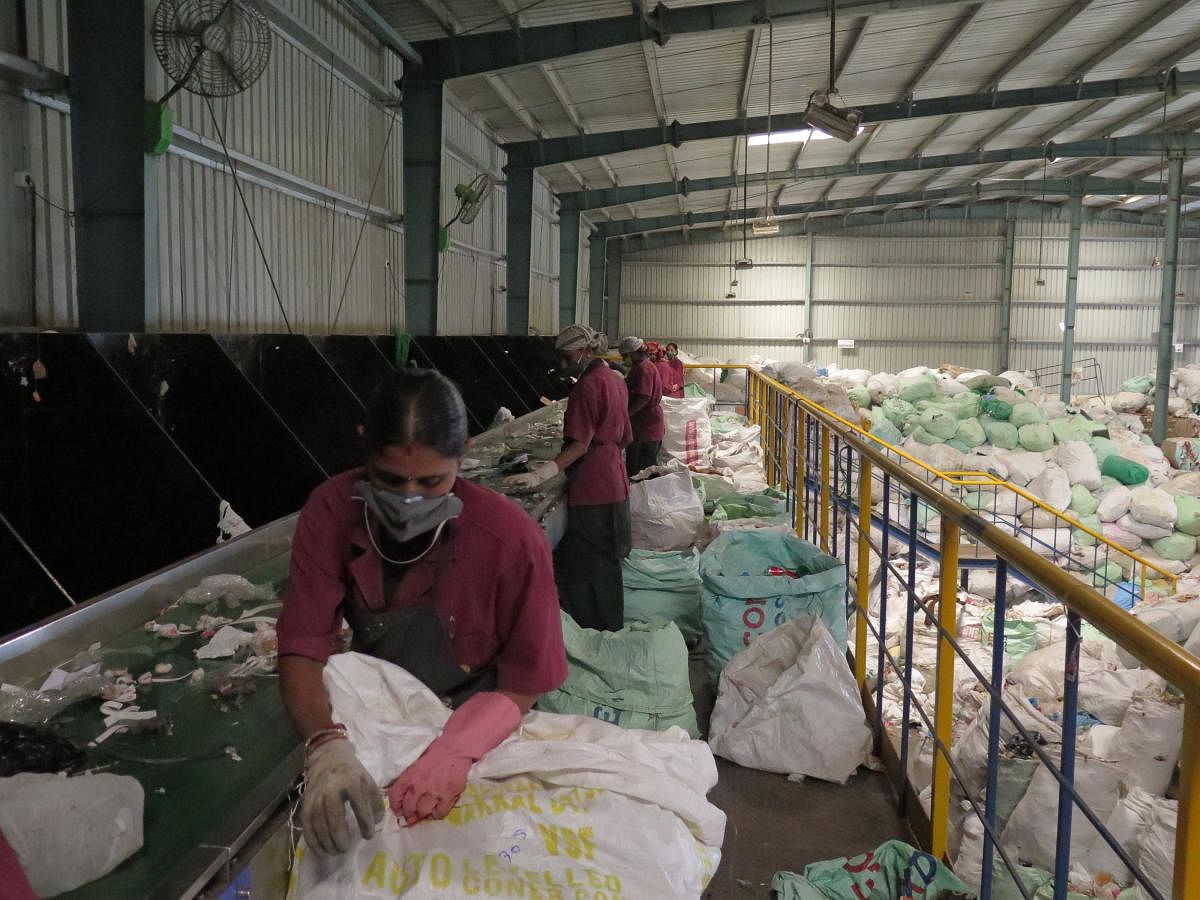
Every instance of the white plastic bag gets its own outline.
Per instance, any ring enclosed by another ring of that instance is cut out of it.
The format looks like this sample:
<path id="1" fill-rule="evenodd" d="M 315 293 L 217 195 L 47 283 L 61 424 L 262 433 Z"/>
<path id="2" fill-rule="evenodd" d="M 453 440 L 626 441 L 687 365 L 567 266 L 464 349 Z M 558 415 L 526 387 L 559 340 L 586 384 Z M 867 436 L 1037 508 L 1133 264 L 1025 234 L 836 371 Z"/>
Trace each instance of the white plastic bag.
<path id="1" fill-rule="evenodd" d="M 784 623 L 757 638 L 750 646 L 733 657 L 721 673 L 718 698 L 712 715 L 709 743 L 715 753 L 746 767 L 784 774 L 800 774 L 843 784 L 867 759 L 873 738 L 865 722 L 857 688 L 846 663 L 845 655 L 821 621 L 816 617 L 804 616 Z"/>
<path id="2" fill-rule="evenodd" d="M 1132 859 L 1137 862 L 1139 843 L 1156 805 L 1156 798 L 1137 788 L 1133 788 L 1120 799 L 1105 823 L 1107 829 Z M 1079 863 L 1094 878 L 1107 873 L 1120 885 L 1129 885 L 1133 879 L 1132 873 L 1105 839 L 1097 833 L 1096 840 Z"/>
<path id="3" fill-rule="evenodd" d="M 1124 782 L 1127 787 L 1137 787 L 1154 794 L 1164 794 L 1168 788 L 1179 755 L 1183 724 L 1183 710 L 1180 704 L 1159 699 L 1147 691 L 1136 694 L 1128 708 L 1114 746 L 1115 757 L 1124 774 Z"/>
<path id="4" fill-rule="evenodd" d="M 103 773 L 64 778 L 56 774 L 25 773 L 0 779 L 0 830 L 13 848 L 35 893 L 40 897 L 57 896 L 102 877 L 143 846 L 143 790 L 136 778 Z"/>
<path id="5" fill-rule="evenodd" d="M 1121 726 L 1135 692 L 1164 686 L 1163 678 L 1149 669 L 1131 669 L 1105 670 L 1092 673 L 1085 679 L 1080 679 L 1078 686 L 1078 701 L 1079 709 L 1090 714 L 1109 726 Z"/>
<path id="6" fill-rule="evenodd" d="M 629 501 L 632 524 L 632 545 L 638 549 L 661 551 L 685 549 L 693 545 L 700 527 L 704 523 L 703 503 L 687 472 L 679 472 L 631 484 Z"/>
<path id="7" fill-rule="evenodd" d="M 1117 485 L 1100 495 L 1100 500 L 1096 513 L 1102 522 L 1110 523 L 1115 522 L 1128 512 L 1132 499 L 1132 492 L 1126 487 L 1122 485 Z"/>
<path id="8" fill-rule="evenodd" d="M 1028 484 L 1027 491 L 1050 506 L 1061 511 L 1066 510 L 1071 504 L 1071 483 L 1066 473 L 1056 466 L 1048 466 Z"/>
<path id="9" fill-rule="evenodd" d="M 707 398 L 677 398 L 664 397 L 662 401 L 665 423 L 665 429 L 662 450 L 669 457 L 688 465 L 706 465 L 711 457 L 712 437 Z"/>
<path id="10" fill-rule="evenodd" d="M 403 828 L 388 814 L 372 840 L 357 840 L 347 853 L 328 859 L 298 848 L 291 896 L 323 900 L 392 896 L 398 891 L 411 900 L 432 900 L 489 893 L 488 883 L 513 884 L 527 896 L 547 884 L 588 886 L 588 896 L 698 898 L 718 863 L 726 816 L 704 798 L 716 782 L 715 762 L 708 747 L 675 728 L 660 732 L 626 730 L 591 718 L 533 712 L 525 717 L 519 730 L 473 766 L 467 790 L 446 819 Z M 351 652 L 331 657 L 323 675 L 336 719 L 346 724 L 359 759 L 380 786 L 392 782 L 435 738 L 450 713 L 431 692 L 399 666 Z"/>
<path id="11" fill-rule="evenodd" d="M 1171 494 L 1159 489 L 1144 486 L 1135 488 L 1131 492 L 1130 514 L 1140 522 L 1169 530 L 1174 528 L 1177 516 L 1177 509 L 1174 498 Z"/>
<path id="12" fill-rule="evenodd" d="M 1053 871 L 1055 862 L 1059 782 L 1043 764 L 1038 767 L 1023 798 L 1014 810 L 1001 836 L 1001 842 L 1007 852 L 1037 867 Z M 1121 769 L 1113 763 L 1077 754 L 1074 783 L 1076 790 L 1101 821 L 1106 820 L 1118 801 Z M 1077 809 L 1073 817 L 1070 850 L 1072 860 L 1080 860 L 1097 838 L 1099 833 Z"/>
<path id="13" fill-rule="evenodd" d="M 999 461 L 1007 468 L 1010 481 L 1019 486 L 1027 485 L 1041 474 L 1046 469 L 1046 462 L 1043 454 L 1026 451 L 1007 451 L 996 454 Z"/>
<path id="14" fill-rule="evenodd" d="M 1085 441 L 1077 440 L 1063 443 L 1056 448 L 1055 457 L 1058 464 L 1066 473 L 1072 485 L 1078 484 L 1091 491 L 1101 488 L 1101 472 L 1094 453 L 1089 445 Z"/>
<path id="15" fill-rule="evenodd" d="M 1146 404 L 1148 398 L 1143 394 L 1122 391 L 1116 394 L 1110 401 L 1110 405 L 1113 410 L 1118 413 L 1135 413 L 1141 410 Z"/>
<path id="16" fill-rule="evenodd" d="M 1178 801 L 1164 799 L 1157 801 L 1149 817 L 1149 821 L 1139 840 L 1137 861 L 1142 871 L 1162 896 L 1171 896 L 1174 871 Z M 1149 900 L 1150 894 L 1139 884 L 1136 890 L 1137 900 Z"/>
<path id="17" fill-rule="evenodd" d="M 1145 523 L 1136 519 L 1132 513 L 1127 513 L 1114 523 L 1117 527 L 1146 541 L 1151 541 L 1170 536 L 1174 529 L 1161 527 L 1157 525 Z"/>

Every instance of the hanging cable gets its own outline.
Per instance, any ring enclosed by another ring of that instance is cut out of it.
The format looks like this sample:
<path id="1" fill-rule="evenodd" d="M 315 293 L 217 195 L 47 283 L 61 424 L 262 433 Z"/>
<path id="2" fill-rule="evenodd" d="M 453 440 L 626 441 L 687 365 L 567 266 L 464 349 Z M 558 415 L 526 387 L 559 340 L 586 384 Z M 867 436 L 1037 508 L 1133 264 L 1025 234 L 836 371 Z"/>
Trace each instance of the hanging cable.
<path id="1" fill-rule="evenodd" d="M 829 55 L 829 80 L 828 93 L 831 95 L 836 93 L 835 77 L 836 59 L 836 0 L 830 0 L 829 8 L 830 12 Z"/>
<path id="2" fill-rule="evenodd" d="M 766 167 L 764 201 L 764 219 L 769 219 L 771 215 L 770 194 L 770 175 L 771 171 L 770 156 L 770 151 L 772 139 L 772 113 L 773 91 L 773 21 L 768 17 L 767 21 L 769 37 L 768 60 L 768 99 L 767 122 Z"/>
<path id="3" fill-rule="evenodd" d="M 347 270 L 341 295 L 337 309 L 330 327 L 331 332 L 335 329 L 344 305 L 359 249 L 368 221 L 368 215 L 365 211 L 363 216 Z M 393 107 L 389 124 L 375 174 L 370 187 L 365 206 L 369 211 L 387 156 L 387 152 L 396 122 L 396 109 Z"/>
<path id="4" fill-rule="evenodd" d="M 1038 272 L 1035 284 L 1045 285 L 1042 275 L 1044 227 L 1045 221 L 1045 194 L 1048 160 L 1043 155 L 1043 168 L 1041 202 L 1039 213 L 1038 260 Z"/>
<path id="5" fill-rule="evenodd" d="M 239 199 L 267 274 L 275 300 L 289 334 L 294 334 L 269 263 L 237 174 L 236 167 L 227 147 L 223 132 L 215 114 L 210 98 L 205 97 L 205 102 L 225 158 L 226 165 L 230 170 Z"/>

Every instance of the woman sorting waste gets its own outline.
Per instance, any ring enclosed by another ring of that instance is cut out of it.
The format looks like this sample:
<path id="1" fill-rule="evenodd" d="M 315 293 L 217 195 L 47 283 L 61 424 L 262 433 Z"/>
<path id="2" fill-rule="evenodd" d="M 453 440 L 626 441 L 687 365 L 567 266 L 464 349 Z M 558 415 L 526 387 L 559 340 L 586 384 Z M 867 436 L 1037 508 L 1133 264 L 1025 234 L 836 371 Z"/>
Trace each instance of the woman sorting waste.
<path id="1" fill-rule="evenodd" d="M 663 396 L 679 399 L 684 398 L 684 365 L 678 358 L 679 348 L 675 342 L 669 342 L 665 348 L 665 354 L 666 374 L 664 374 L 663 391 Z"/>
<path id="2" fill-rule="evenodd" d="M 568 400 L 564 421 L 564 447 L 555 459 L 542 463 L 530 473 L 510 477 L 506 483 L 516 488 L 533 489 L 561 471 L 568 475 L 566 532 L 554 553 L 555 577 L 562 607 L 581 627 L 617 631 L 624 625 L 624 594 L 621 563 L 631 549 L 631 529 L 628 502 L 629 489 L 621 452 L 633 440 L 625 380 L 598 357 L 607 350 L 607 338 L 585 325 L 571 325 L 559 334 L 555 343 L 563 371 L 576 379 Z"/>
<path id="3" fill-rule="evenodd" d="M 665 432 L 665 424 L 661 401 L 663 393 L 662 381 L 658 370 L 647 353 L 645 343 L 638 337 L 630 336 L 621 339 L 618 349 L 624 359 L 628 372 L 626 380 L 629 397 L 629 416 L 632 424 L 634 440 L 626 453 L 626 466 L 629 477 L 633 477 L 644 469 L 657 464 L 657 458 Z"/>
<path id="4" fill-rule="evenodd" d="M 293 540 L 289 583 L 278 622 L 279 670 L 284 703 L 304 743 L 306 783 L 301 821 L 308 844 L 324 855 L 345 852 L 352 844 L 347 803 L 364 839 L 371 837 L 384 812 L 383 794 L 358 759 L 342 724 L 334 722 L 321 674 L 330 655 L 338 651 L 343 616 L 352 630 L 350 649 L 398 664 L 421 681 L 453 710 L 441 735 L 385 790 L 393 812 L 406 824 L 446 816 L 464 789 L 472 765 L 511 734 L 539 695 L 560 686 L 567 672 L 549 545 L 538 524 L 510 499 L 457 477 L 468 442 L 467 415 L 458 388 L 436 371 L 409 369 L 394 372 L 372 392 L 362 430 L 368 452 L 365 466 L 336 476 L 314 490 L 301 512 Z"/>

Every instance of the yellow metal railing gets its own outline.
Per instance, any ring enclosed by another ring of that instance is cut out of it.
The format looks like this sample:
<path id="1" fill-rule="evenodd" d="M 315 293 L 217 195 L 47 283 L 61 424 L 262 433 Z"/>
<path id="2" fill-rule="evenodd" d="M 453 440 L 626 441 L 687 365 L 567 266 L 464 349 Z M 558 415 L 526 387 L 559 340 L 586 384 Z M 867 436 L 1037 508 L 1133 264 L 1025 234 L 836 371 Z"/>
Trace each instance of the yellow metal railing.
<path id="1" fill-rule="evenodd" d="M 782 481 L 796 489 L 796 530 L 803 535 L 813 524 L 804 522 L 810 498 L 816 501 L 816 533 L 824 550 L 830 549 L 830 517 L 836 505 L 851 517 L 852 485 L 844 484 L 844 498 L 831 496 L 831 438 L 847 455 L 846 475 L 857 474 L 857 557 L 853 669 L 867 702 L 867 657 L 870 560 L 873 552 L 887 563 L 885 550 L 872 544 L 872 481 L 877 477 L 933 508 L 940 517 L 939 566 L 940 584 L 936 613 L 937 637 L 933 727 L 934 740 L 932 790 L 928 826 L 930 852 L 940 857 L 946 854 L 949 835 L 958 594 L 959 554 L 964 535 L 993 552 L 1002 565 L 1029 579 L 1068 610 L 1068 623 L 1086 620 L 1175 687 L 1184 697 L 1184 729 L 1181 749 L 1173 897 L 1200 900 L 1200 660 L 1150 628 L 1085 583 L 958 502 L 937 485 L 973 487 L 977 485 L 1009 489 L 1142 565 L 1173 585 L 1174 576 L 1058 512 L 1016 486 L 985 473 L 941 473 L 783 385 L 751 369 L 747 391 L 747 415 L 761 430 L 767 470 L 773 484 Z M 813 447 L 810 425 L 817 431 L 819 476 L 815 487 L 807 476 Z M 1063 758 L 1074 757 L 1074 726 L 1070 726 L 1071 747 L 1064 742 Z M 910 595 L 909 601 L 929 614 L 929 608 Z M 920 477 L 901 462 L 914 464 L 926 477 Z M 999 686 L 985 684 L 997 699 Z M 795 427 L 795 439 L 789 440 L 788 427 Z M 906 771 L 898 775 L 907 786 Z M 1065 891 L 1065 862 L 1061 877 Z"/>

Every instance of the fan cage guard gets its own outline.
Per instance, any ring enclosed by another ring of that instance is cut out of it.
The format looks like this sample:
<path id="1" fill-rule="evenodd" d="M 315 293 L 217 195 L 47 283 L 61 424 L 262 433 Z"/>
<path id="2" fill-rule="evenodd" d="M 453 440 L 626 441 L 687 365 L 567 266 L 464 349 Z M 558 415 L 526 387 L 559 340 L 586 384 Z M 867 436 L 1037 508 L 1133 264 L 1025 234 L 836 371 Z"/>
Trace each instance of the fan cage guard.
<path id="1" fill-rule="evenodd" d="M 207 97 L 226 97 L 239 93 L 261 76 L 269 61 L 271 46 L 270 26 L 260 11 L 243 0 L 162 0 L 155 10 L 152 28 L 152 40 L 157 58 L 170 78 L 190 92 Z"/>

